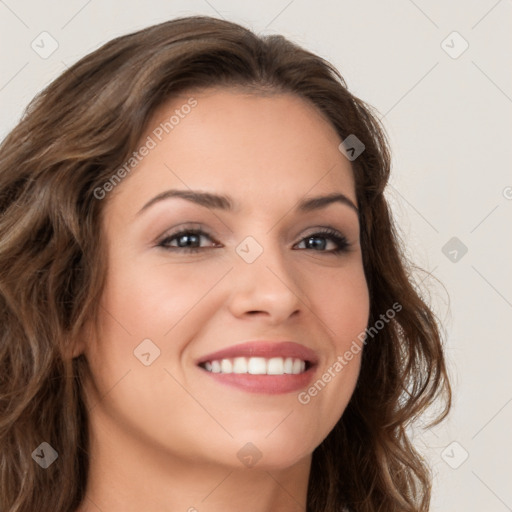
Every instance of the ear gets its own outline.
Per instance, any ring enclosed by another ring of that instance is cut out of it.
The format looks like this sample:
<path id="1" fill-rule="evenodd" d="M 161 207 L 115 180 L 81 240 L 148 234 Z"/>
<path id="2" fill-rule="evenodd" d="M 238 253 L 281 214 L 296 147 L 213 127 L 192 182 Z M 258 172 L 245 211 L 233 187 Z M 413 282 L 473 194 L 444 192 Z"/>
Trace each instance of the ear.
<path id="1" fill-rule="evenodd" d="M 78 337 L 74 339 L 70 338 L 65 341 L 63 350 L 65 359 L 73 359 L 85 353 L 87 345 L 91 341 L 90 336 L 91 330 L 88 324 L 82 331 Z"/>
<path id="2" fill-rule="evenodd" d="M 85 345 L 83 341 L 84 340 L 79 340 L 77 341 L 71 345 L 70 349 L 71 357 L 73 359 L 77 357 L 85 352 Z"/>
<path id="3" fill-rule="evenodd" d="M 66 339 L 64 343 L 63 352 L 63 357 L 67 360 L 76 358 L 84 352 L 84 343 L 80 340 L 76 340 Z"/>

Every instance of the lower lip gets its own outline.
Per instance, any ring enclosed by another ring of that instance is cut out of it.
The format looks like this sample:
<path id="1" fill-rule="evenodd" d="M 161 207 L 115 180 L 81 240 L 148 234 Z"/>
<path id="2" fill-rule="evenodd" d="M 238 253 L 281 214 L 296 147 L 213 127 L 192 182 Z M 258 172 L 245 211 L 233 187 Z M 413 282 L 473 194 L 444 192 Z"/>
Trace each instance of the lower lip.
<path id="1" fill-rule="evenodd" d="M 229 374 L 215 373 L 199 368 L 220 383 L 253 393 L 272 394 L 279 394 L 295 392 L 308 386 L 312 379 L 315 372 L 315 367 L 311 367 L 303 373 L 297 374 L 273 375 Z"/>

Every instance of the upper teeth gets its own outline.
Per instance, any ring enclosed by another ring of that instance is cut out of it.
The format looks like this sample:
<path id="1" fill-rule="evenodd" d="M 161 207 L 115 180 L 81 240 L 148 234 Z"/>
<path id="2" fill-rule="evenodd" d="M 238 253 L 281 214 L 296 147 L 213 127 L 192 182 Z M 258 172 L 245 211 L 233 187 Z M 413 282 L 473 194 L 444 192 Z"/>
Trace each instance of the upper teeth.
<path id="1" fill-rule="evenodd" d="M 204 368 L 208 371 L 215 373 L 236 374 L 266 374 L 271 375 L 298 374 L 304 372 L 306 368 L 306 362 L 300 359 L 288 357 L 287 358 L 277 357 L 268 359 L 261 357 L 237 357 L 232 359 L 213 360 L 205 363 Z"/>

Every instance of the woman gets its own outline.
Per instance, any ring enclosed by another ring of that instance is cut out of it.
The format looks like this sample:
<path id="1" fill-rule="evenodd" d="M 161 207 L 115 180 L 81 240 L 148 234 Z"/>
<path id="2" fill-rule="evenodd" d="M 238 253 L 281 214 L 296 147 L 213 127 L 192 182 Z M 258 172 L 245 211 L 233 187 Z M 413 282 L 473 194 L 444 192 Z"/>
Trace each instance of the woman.
<path id="1" fill-rule="evenodd" d="M 435 401 L 443 404 L 434 425 L 447 415 L 451 398 L 439 330 L 434 315 L 415 290 L 383 194 L 389 176 L 390 160 L 385 134 L 368 106 L 349 92 L 337 71 L 327 62 L 279 36 L 260 37 L 234 23 L 198 16 L 172 20 L 113 40 L 72 66 L 35 99 L 18 125 L 4 140 L 0 152 L 1 381 L 1 462 L 0 511 L 232 510 L 271 511 L 428 511 L 430 496 L 430 471 L 407 437 L 406 426 Z"/>

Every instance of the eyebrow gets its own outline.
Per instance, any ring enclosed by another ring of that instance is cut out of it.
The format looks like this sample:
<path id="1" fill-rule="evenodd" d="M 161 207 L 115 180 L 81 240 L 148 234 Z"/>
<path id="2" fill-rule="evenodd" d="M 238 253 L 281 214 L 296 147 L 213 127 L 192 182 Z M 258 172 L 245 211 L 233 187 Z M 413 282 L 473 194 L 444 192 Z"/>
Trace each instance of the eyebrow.
<path id="1" fill-rule="evenodd" d="M 175 198 L 181 198 L 204 207 L 229 211 L 233 211 L 234 207 L 234 202 L 229 196 L 190 190 L 181 190 L 173 189 L 162 192 L 150 200 L 137 212 L 137 217 L 153 205 L 164 200 Z M 324 208 L 333 203 L 340 203 L 349 207 L 359 214 L 359 210 L 352 200 L 342 193 L 333 193 L 327 195 L 305 198 L 300 201 L 296 207 L 297 211 L 305 213 Z"/>

